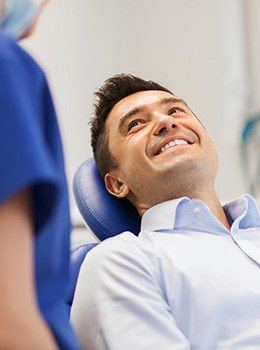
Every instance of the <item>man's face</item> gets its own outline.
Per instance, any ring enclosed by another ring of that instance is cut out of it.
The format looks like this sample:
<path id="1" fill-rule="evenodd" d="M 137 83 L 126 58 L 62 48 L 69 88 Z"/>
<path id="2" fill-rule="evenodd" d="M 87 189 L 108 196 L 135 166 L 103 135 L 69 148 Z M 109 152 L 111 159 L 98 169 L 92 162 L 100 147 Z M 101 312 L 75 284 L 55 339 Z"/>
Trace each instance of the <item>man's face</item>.
<path id="1" fill-rule="evenodd" d="M 137 206 L 149 207 L 170 199 L 177 198 L 193 187 L 214 183 L 218 166 L 216 150 L 205 129 L 184 101 L 167 92 L 150 90 L 135 93 L 119 101 L 114 107 L 107 118 L 106 127 L 109 137 L 109 150 L 118 163 L 118 167 L 112 170 L 105 178 L 107 189 L 113 194 L 119 197 L 126 197 Z"/>

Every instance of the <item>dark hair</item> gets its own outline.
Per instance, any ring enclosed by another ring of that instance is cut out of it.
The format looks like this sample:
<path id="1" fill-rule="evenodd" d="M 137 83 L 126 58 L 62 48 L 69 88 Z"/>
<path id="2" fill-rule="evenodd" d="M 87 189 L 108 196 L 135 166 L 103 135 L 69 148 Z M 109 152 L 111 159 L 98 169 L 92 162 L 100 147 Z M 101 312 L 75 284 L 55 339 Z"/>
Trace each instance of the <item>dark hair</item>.
<path id="1" fill-rule="evenodd" d="M 91 144 L 97 167 L 102 177 L 104 177 L 112 168 L 118 166 L 116 161 L 109 151 L 108 133 L 105 127 L 106 120 L 113 107 L 122 99 L 134 93 L 142 91 L 155 90 L 164 91 L 173 94 L 171 91 L 155 82 L 151 81 L 147 81 L 130 74 L 119 74 L 111 77 L 105 81 L 105 82 L 94 95 L 96 98 L 94 105 L 94 117 L 90 120 L 91 132 Z"/>

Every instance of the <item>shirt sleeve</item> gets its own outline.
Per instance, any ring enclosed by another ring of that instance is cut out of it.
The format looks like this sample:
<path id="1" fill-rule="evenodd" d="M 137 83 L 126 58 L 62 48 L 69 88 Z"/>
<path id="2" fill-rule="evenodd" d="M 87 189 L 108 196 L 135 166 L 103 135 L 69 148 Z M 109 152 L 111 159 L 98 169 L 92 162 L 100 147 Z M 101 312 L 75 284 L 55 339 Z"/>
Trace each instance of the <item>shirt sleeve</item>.
<path id="1" fill-rule="evenodd" d="M 115 237 L 104 242 L 97 246 L 87 255 L 81 268 L 75 294 L 72 310 L 72 321 L 80 343 L 81 349 L 92 350 L 103 350 L 107 349 L 120 350 L 130 349 L 141 350 L 147 349 L 152 350 L 186 350 L 191 349 L 188 340 L 178 327 L 165 299 L 151 267 L 149 263 L 138 249 Z"/>
<path id="2" fill-rule="evenodd" d="M 48 218 L 55 204 L 55 200 L 58 188 L 59 179 L 54 159 L 50 151 L 44 132 L 44 123 L 43 125 L 44 114 L 41 95 L 44 95 L 43 89 L 46 88 L 44 73 L 33 62 L 15 43 L 9 42 L 1 47 L 0 60 L 0 170 L 1 174 L 0 181 L 0 205 L 6 200 L 6 198 L 17 193 L 24 188 L 31 188 L 33 196 L 34 203 L 37 203 L 38 212 L 34 216 L 38 218 L 35 226 L 38 231 Z"/>

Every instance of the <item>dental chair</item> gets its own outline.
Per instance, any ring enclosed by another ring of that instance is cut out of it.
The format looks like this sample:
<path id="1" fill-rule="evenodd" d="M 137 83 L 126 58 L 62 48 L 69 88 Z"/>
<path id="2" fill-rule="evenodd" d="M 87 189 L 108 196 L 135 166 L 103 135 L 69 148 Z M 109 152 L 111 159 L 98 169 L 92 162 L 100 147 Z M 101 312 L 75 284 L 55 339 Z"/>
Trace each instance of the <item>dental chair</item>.
<path id="1" fill-rule="evenodd" d="M 136 235 L 139 233 L 141 220 L 139 215 L 135 208 L 127 201 L 123 199 L 119 199 L 109 194 L 105 187 L 104 183 L 97 169 L 94 158 L 90 158 L 83 163 L 75 173 L 73 184 L 73 190 L 76 203 L 85 223 L 100 242 L 125 231 L 130 231 Z M 69 313 L 73 301 L 77 280 L 81 265 L 89 251 L 93 249 L 99 243 L 84 244 L 76 248 L 71 252 L 70 281 L 69 293 L 66 302 Z"/>

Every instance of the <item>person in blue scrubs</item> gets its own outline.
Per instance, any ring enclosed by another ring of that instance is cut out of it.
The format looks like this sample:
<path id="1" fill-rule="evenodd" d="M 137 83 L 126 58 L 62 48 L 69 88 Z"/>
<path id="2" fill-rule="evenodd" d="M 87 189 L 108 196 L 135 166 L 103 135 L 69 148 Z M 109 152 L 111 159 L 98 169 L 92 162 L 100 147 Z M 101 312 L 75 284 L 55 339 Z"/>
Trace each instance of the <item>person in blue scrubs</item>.
<path id="1" fill-rule="evenodd" d="M 54 107 L 44 72 L 30 56 L 17 44 L 16 39 L 29 36 L 43 6 L 43 2 L 36 5 L 27 0 L 0 0 L 0 137 L 0 283 L 1 287 L 0 310 L 0 349 L 41 349 L 45 350 L 64 349 L 77 349 L 77 343 L 69 321 L 69 316 L 65 303 L 67 293 L 70 243 L 70 228 L 69 205 L 61 140 Z"/>

